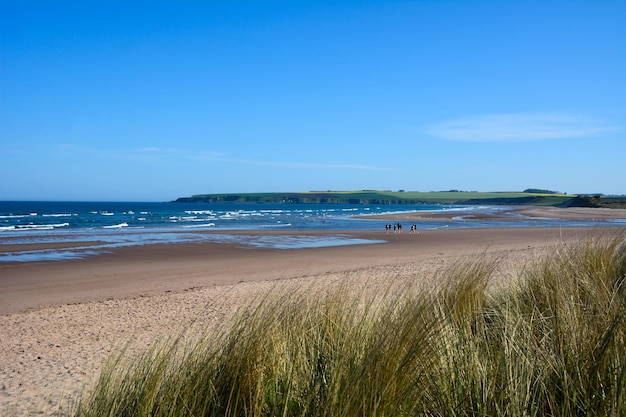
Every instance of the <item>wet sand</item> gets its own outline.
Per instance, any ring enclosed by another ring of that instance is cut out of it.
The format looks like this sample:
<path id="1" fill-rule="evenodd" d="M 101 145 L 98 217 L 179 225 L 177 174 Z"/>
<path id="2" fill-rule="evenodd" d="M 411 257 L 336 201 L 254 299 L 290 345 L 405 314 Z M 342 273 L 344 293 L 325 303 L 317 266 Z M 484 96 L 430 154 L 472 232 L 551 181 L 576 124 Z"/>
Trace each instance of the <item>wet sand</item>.
<path id="1" fill-rule="evenodd" d="M 413 212 L 389 215 L 371 216 L 361 216 L 367 218 L 377 218 L 381 219 L 409 221 L 414 220 L 426 221 L 431 220 L 448 220 L 457 218 L 465 221 L 506 220 L 513 221 L 547 219 L 556 219 L 600 222 L 605 221 L 626 220 L 626 209 L 592 208 L 573 207 L 571 208 L 562 208 L 547 206 L 509 206 L 499 211 L 489 212 L 483 212 L 471 210 L 457 210 L 430 212 Z"/>
<path id="2" fill-rule="evenodd" d="M 578 241 L 599 232 L 591 228 L 513 228 L 438 230 L 422 231 L 418 234 L 385 232 L 340 232 L 364 239 L 382 239 L 387 243 L 303 249 L 263 249 L 223 243 L 157 245 L 116 249 L 106 254 L 81 260 L 29 263 L 0 264 L 0 411 L 6 415 L 62 415 L 86 384 L 92 382 L 109 356 L 122 350 L 131 340 L 137 349 L 159 338 L 175 336 L 196 319 L 205 329 L 223 323 L 256 295 L 272 290 L 277 284 L 311 288 L 331 288 L 342 283 L 367 283 L 385 288 L 409 280 L 432 279 L 440 269 L 460 258 L 480 254 L 494 254 L 513 267 L 545 251 L 547 247 L 567 241 Z M 330 232 L 275 232 L 290 235 L 322 234 Z"/>

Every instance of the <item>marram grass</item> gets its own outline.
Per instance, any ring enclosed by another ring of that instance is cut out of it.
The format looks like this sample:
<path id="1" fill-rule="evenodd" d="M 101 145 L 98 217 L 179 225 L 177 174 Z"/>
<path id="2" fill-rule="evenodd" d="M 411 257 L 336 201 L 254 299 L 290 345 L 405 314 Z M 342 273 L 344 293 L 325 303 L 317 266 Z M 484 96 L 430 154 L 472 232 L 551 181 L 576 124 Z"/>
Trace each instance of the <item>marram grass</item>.
<path id="1" fill-rule="evenodd" d="M 561 245 L 547 252 L 545 257 L 520 271 L 514 283 L 497 291 L 487 289 L 496 264 L 485 257 L 466 261 L 439 274 L 437 287 L 427 290 L 409 286 L 381 293 L 374 290 L 345 288 L 323 294 L 277 286 L 272 291 L 244 310 L 228 329 L 191 338 L 187 335 L 169 343 L 157 343 L 140 357 L 122 355 L 110 361 L 92 392 L 86 394 L 75 411 L 76 416 L 515 416 L 626 416 L 626 247 L 623 236 L 602 236 L 573 246 Z"/>

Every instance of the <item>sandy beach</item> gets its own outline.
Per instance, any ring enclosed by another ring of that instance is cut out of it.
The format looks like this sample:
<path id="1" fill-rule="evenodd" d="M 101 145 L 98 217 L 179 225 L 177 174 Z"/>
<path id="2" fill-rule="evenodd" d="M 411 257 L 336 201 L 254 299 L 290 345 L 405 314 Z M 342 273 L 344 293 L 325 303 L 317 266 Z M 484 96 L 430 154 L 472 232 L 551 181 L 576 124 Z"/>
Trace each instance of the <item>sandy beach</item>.
<path id="1" fill-rule="evenodd" d="M 374 216 L 377 218 L 406 221 L 417 220 L 423 221 L 447 219 L 445 220 L 456 218 L 465 221 L 490 220 L 505 220 L 514 221 L 540 219 L 554 219 L 601 222 L 605 221 L 626 220 L 626 209 L 594 208 L 585 208 L 581 207 L 563 208 L 548 206 L 508 206 L 499 211 L 487 212 L 476 212 L 472 210 L 465 211 L 461 210 L 429 212 L 412 212 L 401 214 L 386 216 Z M 373 216 L 362 216 L 365 217 L 375 217 Z"/>
<path id="2" fill-rule="evenodd" d="M 574 242 L 599 233 L 595 228 L 519 228 L 514 227 L 423 231 L 412 235 L 407 228 L 402 233 L 341 231 L 335 232 L 365 239 L 382 240 L 386 243 L 286 250 L 249 247 L 230 243 L 165 244 L 117 249 L 103 255 L 79 260 L 48 262 L 0 264 L 0 415 L 62 415 L 85 386 L 92 382 L 108 358 L 132 342 L 132 349 L 141 349 L 156 339 L 176 336 L 193 322 L 206 329 L 224 322 L 254 297 L 280 285 L 328 289 L 346 282 L 379 285 L 383 288 L 411 280 L 432 280 L 438 271 L 461 258 L 478 254 L 497 255 L 503 264 L 497 279 L 506 280 L 511 268 L 544 253 L 548 247 L 565 242 Z M 533 216 L 575 215 L 590 216 L 588 212 L 527 208 Z M 322 234 L 331 232 L 273 232 L 277 234 Z M 626 215 L 617 211 L 611 215 L 623 220 Z M 7 244 L 3 250 L 16 250 Z"/>

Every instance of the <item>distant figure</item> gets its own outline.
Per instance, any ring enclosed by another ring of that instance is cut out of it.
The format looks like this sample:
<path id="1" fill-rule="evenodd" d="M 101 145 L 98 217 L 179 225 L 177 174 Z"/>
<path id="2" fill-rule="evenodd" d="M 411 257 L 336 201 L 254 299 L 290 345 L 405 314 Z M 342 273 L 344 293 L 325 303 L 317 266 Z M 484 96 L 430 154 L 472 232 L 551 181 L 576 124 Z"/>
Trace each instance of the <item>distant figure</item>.
<path id="1" fill-rule="evenodd" d="M 399 223 L 397 223 L 398 232 L 401 232 L 402 228 L 402 225 Z"/>
<path id="2" fill-rule="evenodd" d="M 387 224 L 385 225 L 386 233 L 390 233 L 389 232 L 391 228 L 391 225 L 389 224 Z"/>
<path id="3" fill-rule="evenodd" d="M 393 227 L 394 233 L 396 233 L 398 224 L 394 224 Z"/>

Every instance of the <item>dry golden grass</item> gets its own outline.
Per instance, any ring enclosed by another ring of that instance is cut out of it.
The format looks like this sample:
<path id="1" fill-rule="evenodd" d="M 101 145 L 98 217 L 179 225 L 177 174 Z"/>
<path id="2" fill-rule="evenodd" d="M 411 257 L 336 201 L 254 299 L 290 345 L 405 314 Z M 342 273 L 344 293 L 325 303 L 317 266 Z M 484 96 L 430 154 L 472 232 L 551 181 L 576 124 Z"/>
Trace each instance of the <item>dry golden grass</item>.
<path id="1" fill-rule="evenodd" d="M 499 261 L 477 256 L 439 272 L 435 285 L 427 289 L 411 284 L 382 291 L 379 286 L 337 287 L 322 293 L 280 284 L 245 308 L 234 322 L 220 330 L 202 334 L 181 334 L 177 340 L 157 343 L 140 357 L 122 355 L 111 360 L 93 391 L 86 394 L 74 414 L 78 416 L 485 416 L 490 415 L 519 416 L 626 415 L 623 392 L 626 385 L 626 251 L 624 236 L 603 236 L 571 246 L 562 244 L 518 272 L 515 282 L 503 288 L 488 287 Z"/>

